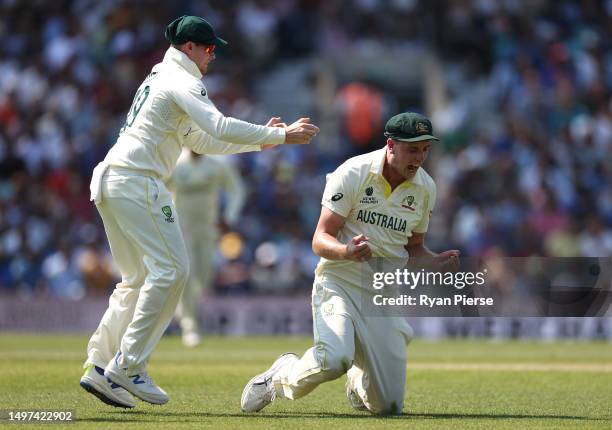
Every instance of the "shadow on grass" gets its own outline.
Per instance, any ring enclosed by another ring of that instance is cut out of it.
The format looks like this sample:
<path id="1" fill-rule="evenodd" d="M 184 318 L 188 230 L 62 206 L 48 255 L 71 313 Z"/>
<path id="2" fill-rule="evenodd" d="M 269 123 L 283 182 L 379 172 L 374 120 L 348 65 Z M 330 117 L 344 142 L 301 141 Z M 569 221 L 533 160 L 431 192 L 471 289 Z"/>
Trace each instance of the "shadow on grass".
<path id="1" fill-rule="evenodd" d="M 209 418 L 264 419 L 268 418 L 281 419 L 345 419 L 398 420 L 445 419 L 490 419 L 494 420 L 505 419 L 550 419 L 596 421 L 608 421 L 608 418 L 601 417 L 597 418 L 581 416 L 567 415 L 506 414 L 432 413 L 407 413 L 402 415 L 388 416 L 378 416 L 365 413 L 302 412 L 282 412 L 253 414 L 235 413 L 189 412 L 177 412 L 145 411 L 138 411 L 108 412 L 115 416 L 78 419 L 83 422 L 135 422 L 158 421 L 160 417 L 170 418 L 162 422 L 187 422 Z"/>

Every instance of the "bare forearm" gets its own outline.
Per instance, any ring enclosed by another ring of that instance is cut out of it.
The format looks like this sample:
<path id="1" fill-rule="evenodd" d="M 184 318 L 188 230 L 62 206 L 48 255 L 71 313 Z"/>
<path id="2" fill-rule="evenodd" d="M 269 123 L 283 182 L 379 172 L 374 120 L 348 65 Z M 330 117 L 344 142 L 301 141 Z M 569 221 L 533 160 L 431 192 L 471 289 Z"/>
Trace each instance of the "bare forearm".
<path id="1" fill-rule="evenodd" d="M 438 254 L 432 251 L 424 245 L 424 243 L 414 245 L 410 246 L 406 246 L 406 250 L 407 250 L 411 258 L 430 258 L 438 256 Z"/>
<path id="2" fill-rule="evenodd" d="M 408 251 L 409 255 L 408 267 L 414 270 L 419 269 L 434 270 L 436 267 L 435 257 L 438 255 L 432 251 L 428 248 L 422 243 L 409 246 L 407 246 L 406 249 Z"/>
<path id="3" fill-rule="evenodd" d="M 342 260 L 346 258 L 347 245 L 338 241 L 336 237 L 324 232 L 319 232 L 313 237 L 312 248 L 315 254 L 321 257 L 331 260 Z"/>
<path id="4" fill-rule="evenodd" d="M 410 259 L 408 263 L 408 267 L 431 270 L 447 270 L 456 271 L 459 267 L 459 262 L 458 258 L 460 254 L 460 250 L 450 250 L 439 253 L 433 252 L 422 243 L 418 243 L 411 246 L 407 246 L 406 248 L 409 253 Z"/>

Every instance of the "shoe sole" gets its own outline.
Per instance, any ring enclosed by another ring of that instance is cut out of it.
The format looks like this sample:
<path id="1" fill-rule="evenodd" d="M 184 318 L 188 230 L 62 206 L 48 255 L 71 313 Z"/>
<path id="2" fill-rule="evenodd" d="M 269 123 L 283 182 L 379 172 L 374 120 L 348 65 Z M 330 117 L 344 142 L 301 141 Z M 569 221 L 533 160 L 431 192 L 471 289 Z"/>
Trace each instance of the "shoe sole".
<path id="1" fill-rule="evenodd" d="M 297 354 L 291 353 L 284 353 L 275 360 L 271 367 L 264 372 L 258 374 L 249 380 L 244 389 L 241 398 L 241 411 L 248 413 L 259 412 L 268 405 L 264 405 L 261 409 L 250 411 L 245 410 L 242 406 L 244 402 L 245 397 L 250 389 L 255 383 L 254 381 L 265 376 L 268 372 L 275 372 L 280 364 L 283 357 L 291 355 L 298 357 Z M 265 384 L 265 378 L 264 381 Z"/>
<path id="2" fill-rule="evenodd" d="M 351 399 L 351 395 L 353 395 L 357 396 L 357 394 L 352 390 L 351 390 L 347 387 L 346 393 L 348 401 L 350 405 L 354 410 L 361 411 L 369 411 L 369 410 L 361 400 L 354 402 Z"/>
<path id="3" fill-rule="evenodd" d="M 350 379 L 347 373 L 347 380 L 345 384 L 345 390 L 348 402 L 353 409 L 359 411 L 369 411 L 369 410 L 355 391 L 351 386 Z M 357 398 L 355 401 L 351 400 L 353 396 Z"/>
<path id="4" fill-rule="evenodd" d="M 169 400 L 169 398 L 160 400 L 151 398 L 147 398 L 146 396 L 142 396 L 141 393 L 137 392 L 134 390 L 130 389 L 128 384 L 122 383 L 122 379 L 121 375 L 118 375 L 112 372 L 108 368 L 105 372 L 105 376 L 109 378 L 113 382 L 126 390 L 136 397 L 142 400 L 151 404 L 158 405 L 162 405 L 166 404 Z"/>
<path id="5" fill-rule="evenodd" d="M 111 406 L 120 408 L 129 409 L 134 408 L 136 405 L 127 405 L 116 401 L 107 396 L 96 387 L 92 384 L 85 380 L 81 380 L 80 385 L 83 389 L 93 395 L 104 403 Z"/>

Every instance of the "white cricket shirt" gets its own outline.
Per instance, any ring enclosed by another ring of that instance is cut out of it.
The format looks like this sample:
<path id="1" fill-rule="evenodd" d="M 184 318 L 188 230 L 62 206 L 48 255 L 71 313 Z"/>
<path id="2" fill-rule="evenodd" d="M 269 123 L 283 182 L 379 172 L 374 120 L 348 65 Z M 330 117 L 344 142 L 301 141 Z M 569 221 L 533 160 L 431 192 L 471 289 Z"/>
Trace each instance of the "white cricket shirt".
<path id="1" fill-rule="evenodd" d="M 208 98 L 206 89 L 201 81 L 202 75 L 194 62 L 176 48 L 170 47 L 167 51 L 162 62 L 154 66 L 151 72 L 138 89 L 116 143 L 110 150 L 104 161 L 109 165 L 153 172 L 165 181 L 171 176 L 183 145 L 192 149 L 196 152 L 213 154 L 242 152 L 258 150 L 262 144 L 284 144 L 285 134 L 284 128 L 260 126 L 223 115 Z"/>
<path id="2" fill-rule="evenodd" d="M 332 173 L 327 175 L 327 181 L 321 204 L 346 219 L 345 223 L 338 233 L 337 238 L 341 243 L 348 243 L 353 237 L 363 234 L 370 238 L 369 244 L 374 257 L 386 257 L 400 268 L 406 265 L 409 256 L 405 246 L 413 232 L 425 233 L 428 227 L 430 215 L 435 203 L 436 195 L 436 187 L 434 181 L 423 168 L 419 168 L 413 179 L 402 183 L 391 192 L 391 187 L 382 174 L 386 155 L 386 146 L 381 149 L 349 159 Z M 367 269 L 363 265 L 372 263 L 361 263 L 345 260 L 329 260 L 322 257 L 315 271 L 317 277 L 327 278 L 342 285 L 362 286 L 362 270 Z"/>
<path id="3" fill-rule="evenodd" d="M 237 222 L 246 197 L 246 190 L 237 170 L 229 164 L 208 156 L 199 157 L 194 159 L 189 153 L 183 153 L 179 159 L 172 177 L 171 187 L 173 191 L 176 207 L 180 217 L 181 226 L 188 232 L 195 234 L 205 234 L 215 238 L 218 233 L 218 224 L 220 208 L 220 194 L 224 191 L 226 198 L 223 220 L 231 225 Z"/>

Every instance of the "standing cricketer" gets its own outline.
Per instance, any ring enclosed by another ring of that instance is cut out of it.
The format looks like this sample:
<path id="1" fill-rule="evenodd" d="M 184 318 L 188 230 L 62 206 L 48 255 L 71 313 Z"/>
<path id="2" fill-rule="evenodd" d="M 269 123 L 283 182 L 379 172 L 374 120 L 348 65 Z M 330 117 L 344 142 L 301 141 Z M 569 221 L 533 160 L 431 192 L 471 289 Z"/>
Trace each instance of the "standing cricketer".
<path id="1" fill-rule="evenodd" d="M 264 127 L 222 115 L 208 98 L 206 89 L 201 80 L 210 62 L 215 59 L 214 47 L 228 43 L 216 36 L 212 26 L 201 17 L 183 16 L 168 24 L 165 34 L 171 45 L 165 54 L 163 61 L 155 66 L 138 89 L 117 141 L 105 158 L 94 170 L 91 185 L 91 196 L 102 218 L 113 256 L 123 278 L 109 299 L 109 306 L 88 345 L 81 386 L 109 405 L 129 408 L 135 406 L 134 396 L 153 404 L 165 404 L 169 397 L 147 374 L 147 362 L 174 314 L 189 272 L 189 260 L 170 193 L 164 184 L 173 172 L 181 150 L 185 146 L 199 153 L 233 153 L 258 150 L 264 145 L 291 144 L 307 144 L 319 131 L 306 117 L 287 126 L 274 117 Z"/>
<path id="2" fill-rule="evenodd" d="M 181 226 L 190 258 L 190 276 L 177 307 L 176 315 L 181 327 L 183 344 L 188 347 L 196 347 L 201 340 L 197 314 L 198 304 L 203 291 L 209 288 L 211 279 L 214 273 L 213 264 L 220 224 L 229 228 L 236 224 L 244 203 L 246 195 L 245 187 L 238 171 L 230 164 L 217 159 L 185 150 L 179 159 L 171 181 L 177 211 L 181 218 Z M 220 197 L 222 193 L 225 197 L 225 206 L 220 220 Z"/>
<path id="3" fill-rule="evenodd" d="M 420 114 L 409 112 L 393 116 L 385 126 L 386 146 L 382 149 L 349 159 L 328 176 L 322 202 L 322 211 L 313 239 L 313 251 L 322 258 L 316 269 L 312 296 L 314 344 L 301 358 L 292 353 L 284 354 L 265 372 L 249 380 L 242 394 L 241 407 L 244 412 L 258 412 L 277 397 L 292 400 L 305 396 L 323 382 L 335 379 L 347 372 L 347 395 L 353 408 L 377 414 L 396 414 L 402 412 L 405 389 L 406 365 L 406 346 L 412 336 L 412 329 L 403 317 L 367 317 L 360 310 L 362 295 L 371 293 L 363 289 L 361 278 L 363 266 L 372 256 L 399 259 L 404 266 L 410 257 L 432 257 L 437 265 L 445 266 L 457 260 L 460 251 L 452 250 L 437 254 L 425 247 L 424 239 L 436 198 L 436 184 L 422 167 L 432 143 L 438 140 L 433 134 L 431 122 Z"/>

